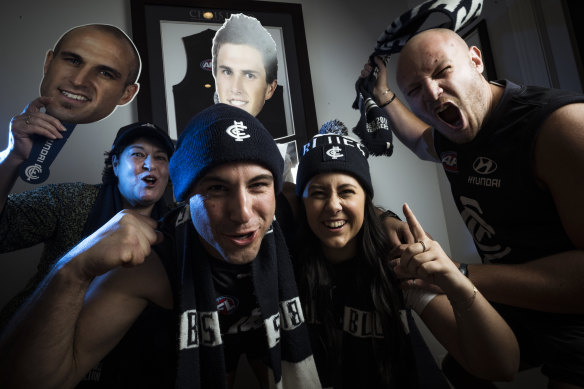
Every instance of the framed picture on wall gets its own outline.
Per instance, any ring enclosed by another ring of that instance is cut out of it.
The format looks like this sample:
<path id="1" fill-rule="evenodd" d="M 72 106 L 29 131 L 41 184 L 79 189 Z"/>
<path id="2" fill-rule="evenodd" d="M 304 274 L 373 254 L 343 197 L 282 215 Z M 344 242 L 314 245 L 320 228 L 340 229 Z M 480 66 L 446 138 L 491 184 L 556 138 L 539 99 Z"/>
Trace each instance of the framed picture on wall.
<path id="1" fill-rule="evenodd" d="M 462 34 L 462 36 L 469 46 L 476 46 L 481 51 L 483 60 L 485 67 L 483 74 L 488 80 L 496 80 L 497 78 L 492 51 L 491 49 L 486 22 L 483 18 L 476 24 L 472 26 L 469 30 Z"/>
<path id="2" fill-rule="evenodd" d="M 570 35 L 570 39 L 581 85 L 582 92 L 584 89 L 584 15 L 580 11 L 581 1 L 573 0 L 563 0 L 562 2 L 564 14 L 566 18 L 566 24 Z"/>
<path id="3" fill-rule="evenodd" d="M 277 75 L 277 86 L 271 98 L 267 100 L 257 117 L 271 133 L 278 144 L 287 162 L 295 166 L 298 160 L 298 150 L 317 130 L 317 124 L 301 5 L 297 4 L 258 1 L 160 0 L 131 0 L 132 32 L 134 41 L 142 57 L 141 89 L 137 98 L 139 120 L 152 122 L 167 131 L 172 139 L 177 139 L 184 127 L 195 114 L 218 101 L 212 70 L 212 42 L 216 32 L 231 15 L 242 13 L 258 20 L 276 42 L 278 68 Z"/>

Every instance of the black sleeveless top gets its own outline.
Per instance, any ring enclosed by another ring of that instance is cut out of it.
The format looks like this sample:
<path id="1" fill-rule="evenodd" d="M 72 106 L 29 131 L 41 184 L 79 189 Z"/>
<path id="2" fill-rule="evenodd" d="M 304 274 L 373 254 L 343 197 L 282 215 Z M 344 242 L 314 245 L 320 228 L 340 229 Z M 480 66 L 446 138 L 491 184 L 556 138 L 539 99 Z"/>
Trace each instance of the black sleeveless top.
<path id="1" fill-rule="evenodd" d="M 574 248 L 563 227 L 551 194 L 537 184 L 533 170 L 533 150 L 541 124 L 552 112 L 565 105 L 584 101 L 584 95 L 555 89 L 518 85 L 506 80 L 497 82 L 506 88 L 501 100 L 490 117 L 473 140 L 464 144 L 457 144 L 450 141 L 437 131 L 434 131 L 435 146 L 451 186 L 453 197 L 459 211 L 473 238 L 483 262 L 521 263 Z"/>

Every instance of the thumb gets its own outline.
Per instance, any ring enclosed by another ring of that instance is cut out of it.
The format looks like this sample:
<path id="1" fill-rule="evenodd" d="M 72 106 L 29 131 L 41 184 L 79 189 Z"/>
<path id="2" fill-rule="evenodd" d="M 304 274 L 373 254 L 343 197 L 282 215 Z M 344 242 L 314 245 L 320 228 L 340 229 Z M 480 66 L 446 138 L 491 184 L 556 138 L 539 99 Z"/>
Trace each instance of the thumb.
<path id="1" fill-rule="evenodd" d="M 158 230 L 154 230 L 156 236 L 154 242 L 152 242 L 152 245 L 160 244 L 161 243 L 164 241 L 164 234 Z"/>

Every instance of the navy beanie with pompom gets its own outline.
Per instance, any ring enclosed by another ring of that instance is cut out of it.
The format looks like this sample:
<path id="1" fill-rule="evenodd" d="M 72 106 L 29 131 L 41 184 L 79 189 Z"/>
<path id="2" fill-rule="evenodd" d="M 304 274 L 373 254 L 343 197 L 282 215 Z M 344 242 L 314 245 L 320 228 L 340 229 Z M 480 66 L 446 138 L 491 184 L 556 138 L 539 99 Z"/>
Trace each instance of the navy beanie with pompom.
<path id="1" fill-rule="evenodd" d="M 215 104 L 197 114 L 187 125 L 177 141 L 176 150 L 169 163 L 169 172 L 177 201 L 183 201 L 188 199 L 189 192 L 196 181 L 213 168 L 224 163 L 241 162 L 256 162 L 271 171 L 274 179 L 274 186 L 276 194 L 281 190 L 284 161 L 272 136 L 256 118 L 242 109 L 225 104 Z"/>
<path id="2" fill-rule="evenodd" d="M 321 173 L 336 172 L 348 173 L 357 179 L 365 191 L 373 198 L 373 189 L 368 161 L 369 152 L 365 146 L 349 136 L 340 135 L 347 133 L 344 124 L 336 120 L 325 123 L 320 132 L 311 139 L 309 143 L 305 144 L 301 152 L 301 157 L 297 171 L 296 186 L 296 193 L 300 198 L 307 184 L 312 177 Z"/>

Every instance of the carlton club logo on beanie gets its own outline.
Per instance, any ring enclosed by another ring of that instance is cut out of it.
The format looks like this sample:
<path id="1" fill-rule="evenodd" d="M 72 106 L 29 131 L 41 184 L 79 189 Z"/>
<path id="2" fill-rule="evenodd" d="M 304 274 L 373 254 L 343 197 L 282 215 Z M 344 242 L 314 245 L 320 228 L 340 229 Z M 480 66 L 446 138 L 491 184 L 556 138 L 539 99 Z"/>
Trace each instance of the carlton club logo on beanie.
<path id="1" fill-rule="evenodd" d="M 231 136 L 237 141 L 242 141 L 250 137 L 250 135 L 245 133 L 245 130 L 247 130 L 247 127 L 241 122 L 234 121 L 234 124 L 226 129 L 226 133 Z"/>
<path id="2" fill-rule="evenodd" d="M 338 146 L 324 146 L 323 149 L 323 160 L 331 159 L 333 160 L 342 159 L 340 160 L 345 160 L 345 154 L 344 147 Z"/>
<path id="3" fill-rule="evenodd" d="M 194 183 L 211 169 L 224 163 L 241 162 L 255 162 L 270 170 L 273 176 L 276 193 L 282 188 L 284 161 L 272 136 L 256 118 L 242 109 L 225 104 L 214 104 L 196 115 L 187 125 L 177 141 L 176 150 L 169 163 L 169 173 L 173 185 L 175 198 L 179 201 L 185 201 Z"/>
<path id="4" fill-rule="evenodd" d="M 326 134 L 317 134 L 302 148 L 302 156 L 299 163 L 296 184 L 296 191 L 298 196 L 301 196 L 309 180 L 314 176 L 321 173 L 334 172 L 348 173 L 357 178 L 364 189 L 373 198 L 373 189 L 367 160 L 369 153 L 366 147 L 357 141 L 347 136 L 328 133 Z"/>

